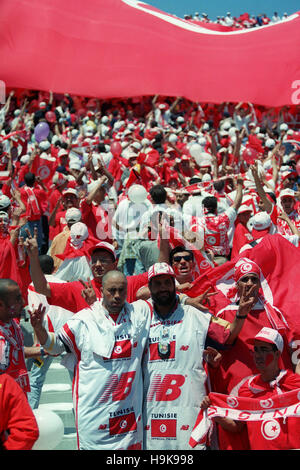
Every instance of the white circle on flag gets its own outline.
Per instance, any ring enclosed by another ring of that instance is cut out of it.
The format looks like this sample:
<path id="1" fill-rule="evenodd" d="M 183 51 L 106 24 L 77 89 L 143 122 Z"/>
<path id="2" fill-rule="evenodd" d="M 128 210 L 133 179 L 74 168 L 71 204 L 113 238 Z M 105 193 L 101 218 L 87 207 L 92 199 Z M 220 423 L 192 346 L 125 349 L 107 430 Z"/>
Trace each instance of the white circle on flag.
<path id="1" fill-rule="evenodd" d="M 267 400 L 262 400 L 261 399 L 260 404 L 262 408 L 272 408 L 273 406 L 273 400 L 271 399 L 265 399 Z"/>
<path id="2" fill-rule="evenodd" d="M 39 167 L 37 171 L 37 176 L 39 176 L 42 180 L 47 178 L 50 174 L 50 170 L 46 165 L 42 165 L 44 166 Z"/>
<path id="3" fill-rule="evenodd" d="M 242 264 L 241 268 L 241 272 L 246 273 L 250 271 L 252 269 L 252 265 L 249 263 L 245 263 L 243 264 Z"/>
<path id="4" fill-rule="evenodd" d="M 119 345 L 115 347 L 114 350 L 115 354 L 121 354 L 122 350 L 122 347 Z"/>
<path id="5" fill-rule="evenodd" d="M 166 425 L 164 424 L 163 423 L 160 427 L 160 431 L 161 433 L 165 433 L 167 429 Z"/>
<path id="6" fill-rule="evenodd" d="M 212 245 L 216 243 L 216 238 L 214 236 L 211 236 L 207 237 L 207 243 L 210 245 Z"/>
<path id="7" fill-rule="evenodd" d="M 125 419 L 120 422 L 120 426 L 123 430 L 124 429 L 127 427 L 127 422 Z"/>
<path id="8" fill-rule="evenodd" d="M 201 260 L 200 266 L 203 270 L 204 269 L 208 267 L 209 266 L 209 262 L 207 260 L 203 260 L 202 262 Z"/>
<path id="9" fill-rule="evenodd" d="M 238 402 L 237 398 L 235 397 L 229 397 L 231 396 L 227 397 L 227 401 L 226 399 L 228 405 L 233 408 L 237 407 L 239 403 Z"/>
<path id="10" fill-rule="evenodd" d="M 274 419 L 269 419 L 271 420 L 266 420 L 262 422 L 261 428 L 261 432 L 263 437 L 268 440 L 272 440 L 277 438 L 279 435 L 281 430 L 280 428 L 280 424 Z"/>

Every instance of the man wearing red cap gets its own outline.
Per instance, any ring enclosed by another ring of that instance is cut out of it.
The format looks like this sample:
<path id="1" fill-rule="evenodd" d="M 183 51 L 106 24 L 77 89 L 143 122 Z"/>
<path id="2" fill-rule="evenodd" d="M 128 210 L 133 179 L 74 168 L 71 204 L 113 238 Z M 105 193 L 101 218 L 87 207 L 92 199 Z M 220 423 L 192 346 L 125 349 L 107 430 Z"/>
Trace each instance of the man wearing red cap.
<path id="1" fill-rule="evenodd" d="M 208 344 L 232 344 L 236 339 L 242 328 L 246 318 L 249 299 L 242 295 L 241 302 L 242 315 L 232 319 L 231 323 L 217 320 L 207 312 L 205 313 L 191 306 L 181 304 L 176 294 L 175 279 L 175 274 L 171 266 L 166 263 L 156 263 L 148 270 L 148 283 L 151 294 L 151 303 L 153 307 L 148 343 L 143 363 L 144 377 L 144 424 L 145 428 L 144 443 L 145 448 L 149 450 L 158 449 L 168 450 L 189 449 L 188 444 L 191 428 L 193 424 L 202 399 L 206 392 L 206 385 L 207 376 L 205 362 L 205 355 L 211 356 L 207 360 L 214 362 L 215 351 L 210 350 Z"/>
<path id="2" fill-rule="evenodd" d="M 246 377 L 251 375 L 255 372 L 252 357 L 252 352 L 248 342 L 258 333 L 262 327 L 268 327 L 280 331 L 284 338 L 285 344 L 282 355 L 282 359 L 284 366 L 291 369 L 292 365 L 289 348 L 289 344 L 293 341 L 293 333 L 290 329 L 282 313 L 268 300 L 269 296 L 266 282 L 258 265 L 254 262 L 246 258 L 242 258 L 235 264 L 234 271 L 235 288 L 231 296 L 233 302 L 229 305 L 218 312 L 216 317 L 224 319 L 230 322 L 236 317 L 240 318 L 247 317 L 247 321 L 235 343 L 234 348 L 229 349 L 222 352 L 222 361 L 218 371 L 211 369 L 211 376 L 212 390 L 221 393 L 234 395 L 237 386 Z M 248 448 L 248 438 L 245 432 L 234 435 L 232 435 L 219 427 L 219 443 L 221 449 L 244 450 Z M 241 306 L 240 299 L 243 295 L 247 296 L 249 302 L 246 309 Z M 259 292 L 262 288 L 262 294 Z"/>
<path id="3" fill-rule="evenodd" d="M 235 397 L 245 397 L 259 400 L 260 405 L 267 404 L 269 414 L 275 406 L 274 399 L 280 395 L 280 409 L 275 417 L 263 417 L 257 420 L 237 421 L 231 418 L 218 417 L 214 420 L 222 427 L 233 434 L 240 433 L 246 426 L 248 433 L 250 450 L 277 450 L 300 449 L 300 420 L 292 411 L 296 406 L 287 407 L 292 403 L 285 402 L 285 393 L 300 389 L 300 375 L 289 369 L 283 368 L 280 360 L 284 347 L 284 340 L 278 331 L 264 326 L 249 343 L 253 345 L 253 354 L 254 364 L 259 373 L 245 378 L 239 389 L 235 391 Z M 210 398 L 205 396 L 201 408 L 206 409 L 211 403 Z M 264 416 L 263 409 L 257 415 Z M 297 406 L 299 401 L 297 396 L 296 401 Z M 282 409 L 286 403 L 285 410 Z"/>

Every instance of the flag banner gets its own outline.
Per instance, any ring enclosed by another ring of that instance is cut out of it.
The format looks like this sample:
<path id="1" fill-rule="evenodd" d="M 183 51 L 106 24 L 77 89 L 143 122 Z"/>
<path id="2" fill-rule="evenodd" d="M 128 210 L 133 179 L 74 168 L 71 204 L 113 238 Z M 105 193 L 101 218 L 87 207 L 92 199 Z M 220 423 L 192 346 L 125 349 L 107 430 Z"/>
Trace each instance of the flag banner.
<path id="1" fill-rule="evenodd" d="M 0 31 L 1 80 L 5 82 L 7 88 L 26 88 L 102 98 L 125 97 L 148 95 L 181 96 L 193 101 L 221 103 L 225 101 L 238 102 L 242 101 L 274 107 L 299 103 L 300 85 L 300 13 L 290 15 L 286 21 L 248 29 L 218 31 L 207 25 L 199 25 L 159 10 L 136 0 L 72 0 L 44 2 L 37 0 L 2 0 L 0 8 Z"/>
<path id="2" fill-rule="evenodd" d="M 282 314 L 290 329 L 294 331 L 295 335 L 298 337 L 300 333 L 300 315 L 298 306 L 300 302 L 300 296 L 298 287 L 300 276 L 300 250 L 282 236 L 278 234 L 266 235 L 260 243 L 253 248 L 245 251 L 234 259 L 212 269 L 208 273 L 204 273 L 195 280 L 191 288 L 185 291 L 188 296 L 195 297 L 201 294 L 210 287 L 212 292 L 218 293 L 210 299 L 210 310 L 215 314 L 234 300 L 236 293 L 234 274 L 234 266 L 239 259 L 247 258 L 256 263 L 261 269 L 263 282 L 262 285 L 264 297 L 269 306 L 277 307 Z"/>
<path id="3" fill-rule="evenodd" d="M 151 437 L 154 438 L 176 438 L 176 419 L 152 419 L 151 422 Z"/>
<path id="4" fill-rule="evenodd" d="M 209 397 L 211 401 L 211 405 L 205 410 L 201 410 L 199 413 L 189 441 L 190 446 L 194 448 L 198 443 L 203 443 L 213 424 L 213 419 L 217 417 L 228 418 L 237 421 L 242 421 L 246 422 L 253 421 L 258 421 L 273 422 L 279 418 L 284 419 L 288 417 L 300 417 L 300 388 L 268 399 L 259 399 L 239 397 L 214 393 L 209 393 Z"/>

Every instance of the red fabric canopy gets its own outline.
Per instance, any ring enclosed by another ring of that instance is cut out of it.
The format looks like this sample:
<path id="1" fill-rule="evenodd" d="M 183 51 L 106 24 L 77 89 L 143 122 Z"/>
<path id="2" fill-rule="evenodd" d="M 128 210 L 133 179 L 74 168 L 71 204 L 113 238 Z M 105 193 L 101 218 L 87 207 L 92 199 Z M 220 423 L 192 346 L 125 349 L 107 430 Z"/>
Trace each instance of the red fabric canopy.
<path id="1" fill-rule="evenodd" d="M 279 106 L 293 104 L 300 96 L 295 87 L 300 88 L 300 16 L 296 14 L 288 21 L 256 28 L 225 32 L 215 31 L 176 17 L 134 0 L 46 0 L 2 0 L 0 4 L 0 43 L 1 77 L 7 87 L 26 88 L 104 98 L 150 95 L 182 96 L 192 100 L 218 103 L 226 101 L 247 101 L 268 106 Z"/>

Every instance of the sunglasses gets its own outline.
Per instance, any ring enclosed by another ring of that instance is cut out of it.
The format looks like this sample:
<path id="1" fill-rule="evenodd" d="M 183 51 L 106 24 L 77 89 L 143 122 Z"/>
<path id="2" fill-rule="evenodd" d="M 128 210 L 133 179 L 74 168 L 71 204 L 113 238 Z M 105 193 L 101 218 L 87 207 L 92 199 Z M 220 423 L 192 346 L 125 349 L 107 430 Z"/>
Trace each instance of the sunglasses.
<path id="1" fill-rule="evenodd" d="M 176 256 L 173 257 L 173 261 L 178 263 L 179 261 L 180 263 L 181 259 L 184 259 L 186 261 L 191 261 L 193 260 L 193 256 L 191 254 L 187 254 L 189 255 Z"/>

